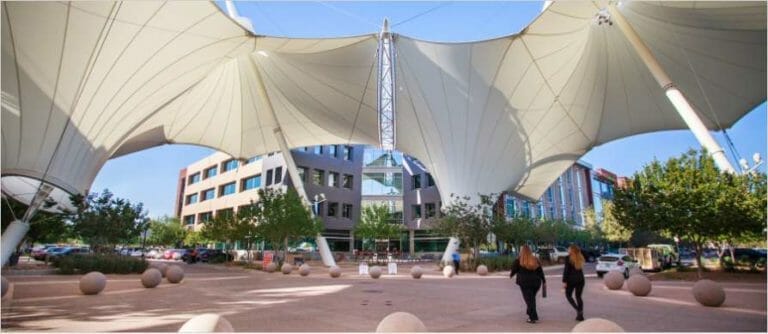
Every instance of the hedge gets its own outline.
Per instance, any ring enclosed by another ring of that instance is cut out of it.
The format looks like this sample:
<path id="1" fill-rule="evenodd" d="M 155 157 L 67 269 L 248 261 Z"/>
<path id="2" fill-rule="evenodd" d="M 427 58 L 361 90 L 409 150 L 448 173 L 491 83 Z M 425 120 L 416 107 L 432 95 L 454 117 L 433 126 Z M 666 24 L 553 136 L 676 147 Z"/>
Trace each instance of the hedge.
<path id="1" fill-rule="evenodd" d="M 58 258 L 53 261 L 53 265 L 58 268 L 58 274 L 84 274 L 93 271 L 97 271 L 106 274 L 120 274 L 143 273 L 148 267 L 148 262 L 139 258 L 109 254 L 77 254 Z"/>

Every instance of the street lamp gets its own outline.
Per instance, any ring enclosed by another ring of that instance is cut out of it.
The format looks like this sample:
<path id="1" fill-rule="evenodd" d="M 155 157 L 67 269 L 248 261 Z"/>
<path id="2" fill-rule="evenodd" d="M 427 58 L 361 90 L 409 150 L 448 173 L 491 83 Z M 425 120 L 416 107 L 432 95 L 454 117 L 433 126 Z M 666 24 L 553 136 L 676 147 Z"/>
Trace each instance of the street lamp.
<path id="1" fill-rule="evenodd" d="M 763 161 L 759 153 L 754 153 L 753 157 L 752 157 L 754 164 L 751 168 L 748 162 L 746 159 L 740 159 L 739 164 L 742 169 L 743 173 L 746 174 L 750 173 L 756 170 L 759 166 L 763 164 Z"/>

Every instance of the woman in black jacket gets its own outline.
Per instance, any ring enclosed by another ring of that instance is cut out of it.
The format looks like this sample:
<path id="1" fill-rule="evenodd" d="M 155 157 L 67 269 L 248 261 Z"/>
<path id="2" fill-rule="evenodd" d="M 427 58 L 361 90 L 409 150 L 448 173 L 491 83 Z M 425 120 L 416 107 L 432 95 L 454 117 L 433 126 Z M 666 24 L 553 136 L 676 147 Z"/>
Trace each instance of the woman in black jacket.
<path id="1" fill-rule="evenodd" d="M 535 323 L 538 319 L 538 315 L 536 309 L 536 295 L 542 284 L 546 284 L 544 273 L 538 260 L 532 253 L 528 246 L 524 244 L 521 249 L 519 258 L 513 262 L 510 277 L 517 275 L 516 283 L 520 286 L 521 292 L 527 307 L 528 323 Z"/>
<path id="2" fill-rule="evenodd" d="M 566 256 L 562 282 L 563 280 L 566 297 L 570 304 L 576 309 L 577 313 L 576 321 L 580 321 L 584 320 L 583 313 L 583 307 L 582 294 L 585 284 L 584 274 L 582 270 L 585 259 L 578 246 L 574 245 L 571 245 L 568 250 L 568 256 Z M 575 291 L 576 300 L 573 299 L 572 295 Z"/>

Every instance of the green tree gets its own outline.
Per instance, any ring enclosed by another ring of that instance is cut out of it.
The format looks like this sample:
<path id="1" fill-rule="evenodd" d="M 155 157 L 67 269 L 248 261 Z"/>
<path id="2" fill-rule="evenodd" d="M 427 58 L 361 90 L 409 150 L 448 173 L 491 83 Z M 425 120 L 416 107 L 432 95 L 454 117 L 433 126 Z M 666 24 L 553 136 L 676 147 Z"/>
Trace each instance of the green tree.
<path id="1" fill-rule="evenodd" d="M 497 216 L 492 222 L 491 230 L 498 240 L 512 247 L 507 247 L 516 250 L 528 241 L 535 239 L 534 230 L 535 232 L 535 224 L 532 219 L 526 217 L 518 216 L 511 219 L 506 219 L 501 216 Z"/>
<path id="2" fill-rule="evenodd" d="M 593 245 L 602 243 L 604 239 L 603 233 L 595 211 L 593 206 L 585 209 L 584 216 L 584 220 L 585 232 L 587 232 L 589 236 L 589 243 Z"/>
<path id="3" fill-rule="evenodd" d="M 470 268 L 474 267 L 475 262 L 479 255 L 480 245 L 486 241 L 489 234 L 495 218 L 493 212 L 494 200 L 497 196 L 493 194 L 489 195 L 478 194 L 479 200 L 476 204 L 469 204 L 471 198 L 467 196 L 462 197 L 452 194 L 450 204 L 442 208 L 442 217 L 433 220 L 431 224 L 432 228 L 444 235 L 454 236 L 460 240 L 461 245 L 472 247 L 473 253 L 470 262 Z"/>
<path id="4" fill-rule="evenodd" d="M 355 226 L 354 231 L 355 236 L 364 239 L 374 239 L 374 252 L 376 249 L 375 245 L 378 240 L 387 240 L 387 244 L 390 239 L 399 237 L 403 230 L 402 224 L 391 223 L 392 219 L 392 215 L 387 205 L 379 204 L 373 204 L 363 208 L 360 222 Z"/>
<path id="5" fill-rule="evenodd" d="M 72 223 L 74 233 L 86 242 L 96 251 L 111 251 L 116 244 L 127 243 L 136 238 L 145 230 L 145 226 L 149 221 L 141 203 L 133 204 L 128 200 L 116 197 L 106 188 L 101 194 L 92 193 L 87 196 L 78 195 L 72 196 L 72 202 L 76 208 L 75 212 L 68 215 L 69 219 Z"/>
<path id="6" fill-rule="evenodd" d="M 319 220 L 313 219 L 307 207 L 303 205 L 302 200 L 294 189 L 289 188 L 287 192 L 277 189 L 259 189 L 259 198 L 257 202 L 253 203 L 247 211 L 250 211 L 245 217 L 251 221 L 258 222 L 256 233 L 270 242 L 278 250 L 283 249 L 283 260 L 290 240 L 306 237 L 313 237 L 322 231 L 322 224 Z"/>
<path id="7" fill-rule="evenodd" d="M 601 228 L 604 237 L 608 242 L 619 243 L 620 248 L 625 243 L 629 241 L 632 236 L 633 232 L 636 227 L 635 225 L 631 225 L 620 222 L 615 213 L 616 207 L 612 201 L 605 200 L 601 200 L 603 209 L 602 213 Z"/>
<path id="8" fill-rule="evenodd" d="M 147 238 L 147 243 L 151 245 L 164 246 L 175 246 L 177 245 L 186 238 L 187 230 L 183 228 L 178 218 L 166 216 L 158 220 L 151 220 L 149 223 L 149 232 Z"/>

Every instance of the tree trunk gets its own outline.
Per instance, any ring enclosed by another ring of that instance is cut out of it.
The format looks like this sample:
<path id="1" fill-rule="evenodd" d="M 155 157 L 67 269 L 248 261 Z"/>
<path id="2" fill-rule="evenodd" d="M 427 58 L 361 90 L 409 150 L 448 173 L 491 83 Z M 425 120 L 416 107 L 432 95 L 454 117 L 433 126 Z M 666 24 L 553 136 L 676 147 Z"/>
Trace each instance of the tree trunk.
<path id="1" fill-rule="evenodd" d="M 696 253 L 697 273 L 698 279 L 702 279 L 703 267 L 701 260 L 702 255 L 702 247 L 700 243 L 698 242 L 693 242 Z"/>
<path id="2" fill-rule="evenodd" d="M 286 263 L 287 259 L 287 258 L 288 238 L 286 236 L 283 241 L 283 263 Z"/>

